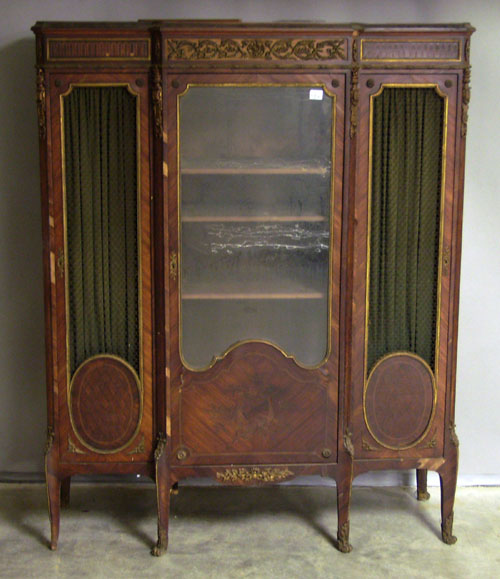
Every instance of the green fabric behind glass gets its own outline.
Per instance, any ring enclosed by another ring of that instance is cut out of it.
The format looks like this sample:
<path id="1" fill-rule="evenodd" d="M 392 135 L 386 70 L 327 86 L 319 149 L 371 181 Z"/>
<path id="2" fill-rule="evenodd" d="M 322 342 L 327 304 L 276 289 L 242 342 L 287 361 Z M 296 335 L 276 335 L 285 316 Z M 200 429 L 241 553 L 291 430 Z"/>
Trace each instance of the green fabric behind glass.
<path id="1" fill-rule="evenodd" d="M 125 359 L 138 371 L 139 367 L 137 204 L 137 171 L 136 98 L 124 87 L 76 87 L 64 99 L 64 123 L 68 272 L 69 278 L 69 333 L 71 374 L 87 358 L 101 353 L 113 354 Z"/>
<path id="2" fill-rule="evenodd" d="M 382 356 L 395 351 L 406 351 L 418 354 L 434 368 L 436 329 L 438 262 L 439 250 L 444 101 L 433 88 L 388 88 L 374 98 L 373 109 L 372 178 L 371 193 L 371 217 L 368 348 L 368 372 Z"/>

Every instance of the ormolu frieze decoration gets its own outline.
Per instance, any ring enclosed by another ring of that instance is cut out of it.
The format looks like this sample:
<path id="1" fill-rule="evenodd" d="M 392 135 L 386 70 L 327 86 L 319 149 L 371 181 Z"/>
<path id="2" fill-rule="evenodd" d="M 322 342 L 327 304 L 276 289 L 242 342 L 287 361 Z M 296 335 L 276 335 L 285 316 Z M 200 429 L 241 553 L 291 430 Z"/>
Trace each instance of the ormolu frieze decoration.
<path id="1" fill-rule="evenodd" d="M 459 442 L 457 434 L 456 435 L 455 425 L 453 421 L 451 421 L 449 426 L 450 434 L 450 438 L 453 445 L 458 448 L 459 446 Z"/>
<path id="2" fill-rule="evenodd" d="M 43 68 L 37 68 L 37 97 L 36 95 L 38 117 L 39 135 L 40 139 L 44 140 L 46 135 L 46 94 L 44 72 Z"/>
<path id="3" fill-rule="evenodd" d="M 67 439 L 68 445 L 68 452 L 75 454 L 86 454 L 86 453 L 77 447 L 73 442 L 70 436 L 68 436 L 68 441 Z"/>
<path id="4" fill-rule="evenodd" d="M 162 139 L 163 131 L 163 98 L 162 94 L 161 71 L 159 66 L 154 66 L 152 69 L 152 96 L 154 120 L 155 136 L 158 139 Z"/>
<path id="5" fill-rule="evenodd" d="M 257 468 L 259 467 L 243 468 L 236 468 L 226 469 L 225 471 L 216 473 L 216 477 L 219 482 L 228 483 L 267 482 L 277 482 L 288 478 L 294 476 L 294 473 L 285 467 L 283 468 Z"/>
<path id="6" fill-rule="evenodd" d="M 452 534 L 453 520 L 454 516 L 453 511 L 446 519 L 442 525 L 442 538 L 443 542 L 449 545 L 455 544 L 458 538 Z"/>
<path id="7" fill-rule="evenodd" d="M 228 60 L 248 59 L 253 60 L 299 60 L 303 61 L 320 60 L 336 60 L 345 58 L 344 53 L 345 39 L 316 40 L 312 39 L 301 39 L 297 40 L 291 39 L 168 39 L 167 44 L 167 60 L 207 60 L 211 59 Z"/>
<path id="8" fill-rule="evenodd" d="M 47 455 L 50 451 L 53 445 L 55 437 L 55 432 L 53 428 L 49 426 L 47 429 L 47 436 L 45 448 L 45 455 Z"/>
<path id="9" fill-rule="evenodd" d="M 162 433 L 163 434 L 159 434 L 157 440 L 157 444 L 154 453 L 154 457 L 155 463 L 159 461 L 165 449 L 167 441 L 166 435 Z"/>
<path id="10" fill-rule="evenodd" d="M 349 523 L 347 520 L 342 526 L 338 534 L 338 548 L 340 552 L 344 553 L 348 553 L 352 551 L 352 547 L 349 542 Z"/>

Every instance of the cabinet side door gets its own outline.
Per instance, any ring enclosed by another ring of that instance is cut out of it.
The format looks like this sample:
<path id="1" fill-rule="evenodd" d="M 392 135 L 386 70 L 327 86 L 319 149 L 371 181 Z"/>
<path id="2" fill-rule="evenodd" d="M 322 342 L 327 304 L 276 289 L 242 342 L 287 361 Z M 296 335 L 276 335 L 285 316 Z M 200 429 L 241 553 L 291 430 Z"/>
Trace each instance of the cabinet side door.
<path id="1" fill-rule="evenodd" d="M 450 265 L 455 169 L 456 113 L 458 74 L 406 74 L 366 72 L 360 75 L 360 136 L 358 140 L 355 209 L 353 344 L 352 361 L 354 424 L 356 456 L 363 458 L 424 457 L 442 456 L 447 378 L 447 352 L 450 288 Z"/>
<path id="2" fill-rule="evenodd" d="M 152 454 L 152 366 L 151 344 L 152 322 L 151 291 L 149 127 L 148 75 L 92 73 L 74 75 L 52 72 L 50 93 L 55 246 L 52 282 L 55 286 L 57 327 L 57 358 L 55 379 L 59 413 L 57 438 L 62 462 L 145 462 Z"/>

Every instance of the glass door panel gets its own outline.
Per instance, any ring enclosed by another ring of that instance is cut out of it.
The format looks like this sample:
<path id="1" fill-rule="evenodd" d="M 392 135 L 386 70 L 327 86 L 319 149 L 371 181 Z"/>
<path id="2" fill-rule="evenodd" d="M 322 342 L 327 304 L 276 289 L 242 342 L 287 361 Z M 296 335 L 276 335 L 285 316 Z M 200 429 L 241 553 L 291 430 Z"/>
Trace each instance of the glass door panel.
<path id="1" fill-rule="evenodd" d="M 328 355 L 329 315 L 330 224 L 332 185 L 334 99 L 317 86 L 263 85 L 190 86 L 179 98 L 179 200 L 181 227 L 180 233 L 181 355 L 186 367 L 196 370 L 205 369 L 237 343 L 252 340 L 270 342 L 304 366 L 320 365 Z"/>

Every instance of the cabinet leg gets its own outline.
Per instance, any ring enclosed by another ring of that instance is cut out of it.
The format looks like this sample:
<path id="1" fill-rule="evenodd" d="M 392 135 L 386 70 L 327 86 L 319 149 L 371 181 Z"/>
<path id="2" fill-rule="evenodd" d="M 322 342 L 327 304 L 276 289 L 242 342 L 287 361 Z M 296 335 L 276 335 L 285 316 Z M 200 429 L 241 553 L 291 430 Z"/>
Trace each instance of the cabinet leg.
<path id="1" fill-rule="evenodd" d="M 158 521 L 158 538 L 157 543 L 153 548 L 151 552 L 153 556 L 161 556 L 166 552 L 168 544 L 168 531 L 170 500 L 170 491 L 172 484 L 170 478 L 170 472 L 167 464 L 165 448 L 166 446 L 166 437 L 163 435 L 159 435 L 157 445 L 155 452 L 156 483 L 157 497 Z"/>
<path id="2" fill-rule="evenodd" d="M 350 527 L 349 516 L 352 481 L 352 463 L 348 472 L 341 475 L 337 481 L 337 508 L 338 522 L 337 547 L 340 552 L 344 553 L 348 553 L 352 551 L 352 547 L 349 541 L 349 533 Z"/>
<path id="3" fill-rule="evenodd" d="M 427 490 L 427 469 L 416 469 L 417 489 L 417 501 L 424 501 L 429 500 L 430 496 Z"/>
<path id="4" fill-rule="evenodd" d="M 71 477 L 65 477 L 61 482 L 61 489 L 60 493 L 61 499 L 61 508 L 65 508 L 69 506 L 70 502 L 70 495 Z"/>
<path id="5" fill-rule="evenodd" d="M 454 514 L 453 509 L 456 489 L 457 473 L 457 461 L 448 459 L 443 468 L 439 472 L 441 487 L 441 520 L 442 538 L 443 542 L 449 545 L 456 543 L 457 539 L 452 533 L 453 527 L 453 518 Z"/>
<path id="6" fill-rule="evenodd" d="M 49 516 L 51 533 L 50 550 L 56 550 L 58 541 L 60 521 L 61 484 L 60 479 L 55 475 L 47 472 L 46 479 L 48 498 Z"/>
<path id="7" fill-rule="evenodd" d="M 441 521 L 442 539 L 445 544 L 452 545 L 458 540 L 453 534 L 453 518 L 454 514 L 453 510 L 456 490 L 458 467 L 458 448 L 459 444 L 455 429 L 454 423 L 451 422 L 448 429 L 447 438 L 445 442 L 447 449 L 445 462 L 438 471 L 440 477 L 441 491 Z"/>

